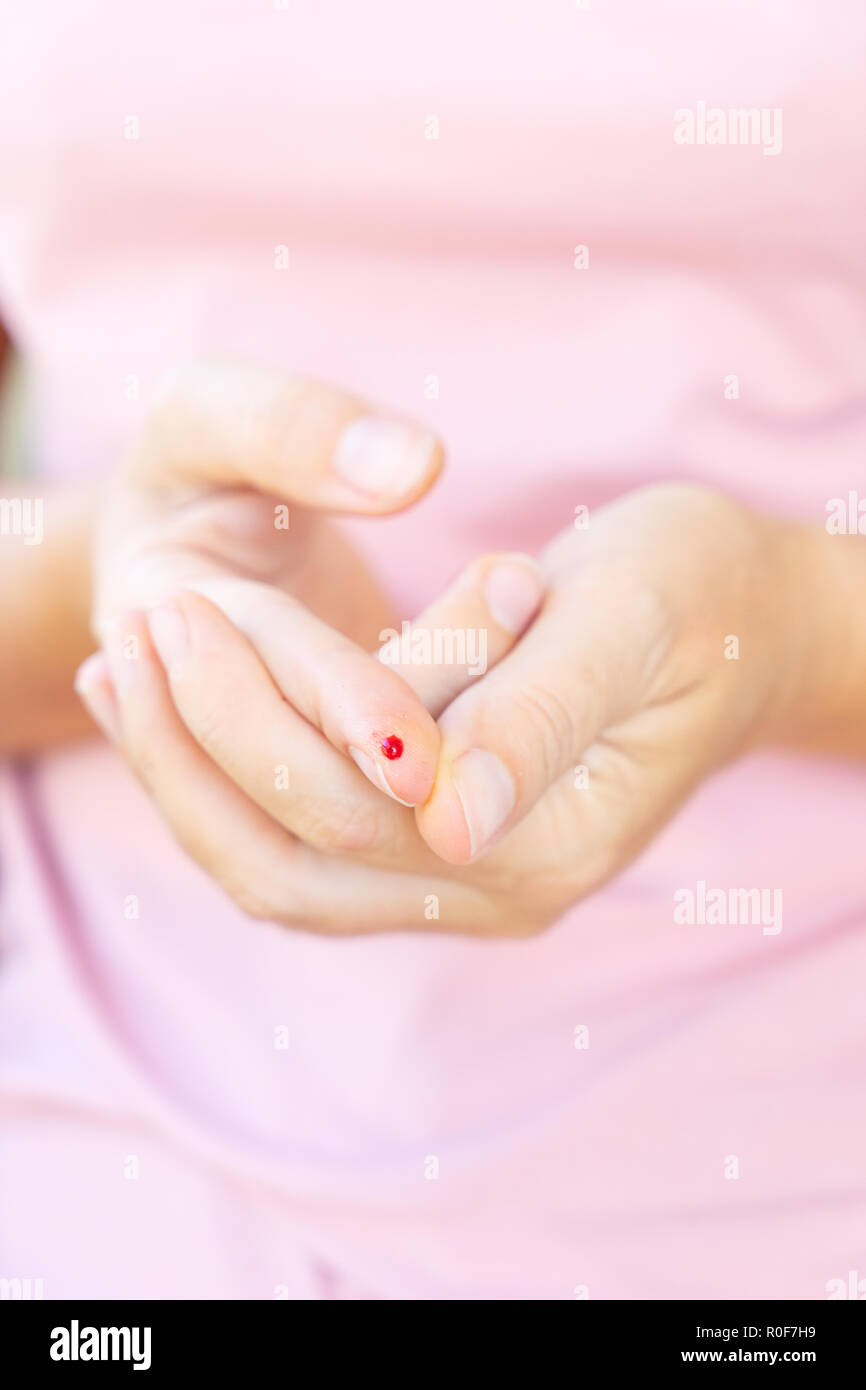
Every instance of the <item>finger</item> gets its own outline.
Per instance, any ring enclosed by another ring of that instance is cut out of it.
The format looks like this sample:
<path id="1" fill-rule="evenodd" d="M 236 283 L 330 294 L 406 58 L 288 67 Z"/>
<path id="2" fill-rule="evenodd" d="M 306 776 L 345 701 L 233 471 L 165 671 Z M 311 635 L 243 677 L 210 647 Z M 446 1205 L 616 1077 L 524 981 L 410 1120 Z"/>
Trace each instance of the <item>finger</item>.
<path id="1" fill-rule="evenodd" d="M 259 367 L 229 363 L 196 361 L 172 373 L 128 461 L 128 476 L 147 489 L 221 487 L 243 484 L 306 507 L 366 514 L 388 513 L 406 506 L 425 492 L 435 480 L 443 463 L 442 447 L 431 433 L 416 423 L 380 414 L 357 398 L 325 384 Z"/>
<path id="2" fill-rule="evenodd" d="M 464 888 L 429 875 L 419 878 L 409 873 L 389 872 L 325 856 L 294 839 L 221 771 L 189 734 L 175 709 L 162 666 L 153 650 L 143 615 L 129 613 L 108 636 L 108 659 L 117 699 L 119 746 L 154 800 L 179 843 L 248 915 L 288 926 L 337 935 L 396 930 L 431 929 L 424 908 L 432 892 L 442 904 L 442 928 L 465 917 Z M 473 897 L 473 914 L 484 922 L 485 903 Z"/>
<path id="3" fill-rule="evenodd" d="M 351 757 L 371 783 L 405 805 L 418 805 L 426 799 L 432 788 L 439 755 L 439 729 L 417 695 L 394 673 L 311 613 L 295 599 L 268 585 L 233 578 L 215 578 L 195 583 L 195 592 L 176 596 L 174 606 L 190 616 L 194 610 L 199 627 L 214 626 L 196 595 L 202 595 L 247 637 L 281 693 L 300 715 L 322 732 L 340 753 Z"/>
<path id="4" fill-rule="evenodd" d="M 379 660 L 411 686 L 434 718 L 463 690 L 467 688 L 504 657 L 534 617 L 543 600 L 544 584 L 539 568 L 531 557 L 517 554 L 490 554 L 472 563 L 453 585 L 412 622 L 403 622 L 400 632 L 385 629 L 380 635 Z"/>
<path id="5" fill-rule="evenodd" d="M 74 680 L 74 689 L 96 724 L 110 741 L 117 742 L 120 733 L 119 712 L 110 673 L 105 655 L 102 651 L 91 654 L 79 667 Z"/>
<path id="6" fill-rule="evenodd" d="M 392 800 L 385 800 L 360 777 L 350 758 L 340 754 L 282 696 L 250 643 L 216 608 L 196 594 L 188 594 L 175 604 L 159 608 L 148 615 L 149 634 L 166 670 L 171 694 L 180 717 L 200 746 L 253 801 L 304 842 L 327 852 L 358 853 L 388 850 L 392 856 L 417 836 L 413 819 Z"/>
<path id="7" fill-rule="evenodd" d="M 293 865 L 297 857 L 297 842 L 272 819 L 253 805 L 199 748 L 184 727 L 172 703 L 165 676 L 150 642 L 143 615 L 130 612 L 106 634 L 105 657 L 111 673 L 118 713 L 118 744 L 129 764 L 154 799 L 177 840 L 187 852 L 240 902 L 248 891 L 251 911 L 258 879 L 255 868 L 268 853 Z"/>
<path id="8" fill-rule="evenodd" d="M 480 683 L 458 696 L 441 717 L 442 749 L 436 784 L 428 802 L 417 813 L 419 831 L 431 847 L 450 863 L 470 863 L 526 814 L 546 789 L 577 761 L 595 737 L 637 705 L 650 656 L 658 636 L 644 623 L 640 597 L 593 592 L 586 585 L 554 590 L 526 636 Z"/>

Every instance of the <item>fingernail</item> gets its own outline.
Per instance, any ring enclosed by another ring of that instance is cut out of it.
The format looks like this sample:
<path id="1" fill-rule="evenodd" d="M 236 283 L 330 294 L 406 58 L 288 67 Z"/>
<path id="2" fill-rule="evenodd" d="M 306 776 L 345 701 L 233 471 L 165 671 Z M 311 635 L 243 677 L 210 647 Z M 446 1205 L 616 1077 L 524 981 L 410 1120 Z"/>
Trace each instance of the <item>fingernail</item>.
<path id="1" fill-rule="evenodd" d="M 489 610 L 496 623 L 508 633 L 517 634 L 523 630 L 540 606 L 544 590 L 543 581 L 537 568 L 529 556 L 508 562 L 499 562 L 488 573 L 483 585 L 483 593 Z"/>
<path id="2" fill-rule="evenodd" d="M 93 622 L 92 629 L 95 635 L 104 643 L 112 633 L 115 633 L 120 625 L 120 620 L 115 616 L 101 616 Z"/>
<path id="3" fill-rule="evenodd" d="M 111 678 L 116 690 L 122 693 L 126 691 L 134 681 L 140 656 L 140 639 L 138 633 L 129 629 L 140 621 L 140 617 L 132 613 L 125 621 L 119 619 L 105 629 L 104 638 L 104 651 Z"/>
<path id="4" fill-rule="evenodd" d="M 188 625 L 185 615 L 173 604 L 165 604 L 150 610 L 147 616 L 148 626 L 153 644 L 165 669 L 169 674 L 186 659 L 190 648 Z"/>
<path id="5" fill-rule="evenodd" d="M 75 674 L 73 685 L 76 692 L 80 695 L 86 695 L 92 687 L 103 682 L 110 677 L 104 652 L 99 651 L 91 654 L 79 667 Z"/>
<path id="6" fill-rule="evenodd" d="M 493 754 L 485 750 L 471 749 L 456 760 L 452 772 L 453 780 L 465 814 L 470 838 L 470 849 L 473 857 L 486 847 L 503 827 L 515 803 L 515 789 L 512 777 L 502 762 Z"/>
<path id="7" fill-rule="evenodd" d="M 438 445 L 432 434 L 421 432 L 403 423 L 365 415 L 352 422 L 341 434 L 334 462 L 336 474 L 367 495 L 397 497 L 412 492 L 429 471 Z"/>
<path id="8" fill-rule="evenodd" d="M 110 675 L 107 662 L 102 652 L 97 652 L 87 658 L 77 671 L 74 680 L 74 688 L 85 707 L 95 722 L 110 740 L 116 740 L 119 732 L 116 704 L 110 681 Z"/>
<path id="9" fill-rule="evenodd" d="M 382 768 L 377 762 L 362 750 L 355 746 L 349 746 L 348 750 L 353 760 L 364 775 L 376 786 L 387 793 L 394 800 L 405 806 L 411 806 L 412 803 L 404 801 L 393 792 L 388 783 Z"/>

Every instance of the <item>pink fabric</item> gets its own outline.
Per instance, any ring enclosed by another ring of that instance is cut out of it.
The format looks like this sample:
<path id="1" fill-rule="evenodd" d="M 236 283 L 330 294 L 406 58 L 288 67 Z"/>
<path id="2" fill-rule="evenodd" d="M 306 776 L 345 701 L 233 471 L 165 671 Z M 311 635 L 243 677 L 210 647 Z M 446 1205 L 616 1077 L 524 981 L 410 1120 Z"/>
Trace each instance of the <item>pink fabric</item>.
<path id="1" fill-rule="evenodd" d="M 535 548 L 589 506 L 656 477 L 704 478 L 777 512 L 823 520 L 827 499 L 864 485 L 866 342 L 863 332 L 864 13 L 858 1 L 738 0 L 599 3 L 587 12 L 560 0 L 292 5 L 49 0 L 6 20 L 0 58 L 0 302 L 36 376 L 40 470 L 58 478 L 107 472 L 135 432 L 165 363 L 195 352 L 250 357 L 327 377 L 432 422 L 450 444 L 450 469 L 433 496 L 406 517 L 351 527 L 409 616 L 467 559 L 491 547 Z M 418 935 L 327 942 L 244 920 L 182 855 L 112 752 L 94 741 L 3 773 L 0 779 L 0 1276 L 43 1278 L 46 1296 L 285 1297 L 676 1297 L 825 1297 L 827 1280 L 866 1273 L 866 1129 L 863 1118 L 866 887 L 861 862 L 866 778 L 862 768 L 772 755 L 752 758 L 708 783 L 628 873 L 535 941 L 493 944 Z M 698 882 L 783 889 L 784 929 L 674 925 L 673 893 Z M 675 144 L 673 111 L 697 104 L 783 109 L 783 151 Z M 589 268 L 573 268 L 576 245 L 589 246 Z M 740 399 L 724 398 L 727 375 L 739 376 Z M 275 270 L 275 247 L 289 247 L 289 270 Z"/>

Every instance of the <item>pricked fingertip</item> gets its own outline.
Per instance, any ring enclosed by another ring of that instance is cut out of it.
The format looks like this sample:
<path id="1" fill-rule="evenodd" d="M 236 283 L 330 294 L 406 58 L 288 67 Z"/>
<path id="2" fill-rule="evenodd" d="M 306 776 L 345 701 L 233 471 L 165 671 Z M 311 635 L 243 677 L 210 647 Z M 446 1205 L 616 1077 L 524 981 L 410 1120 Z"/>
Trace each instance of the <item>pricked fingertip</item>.
<path id="1" fill-rule="evenodd" d="M 400 804 L 407 807 L 413 807 L 415 803 L 403 800 L 390 787 L 385 776 L 384 770 L 380 764 L 361 749 L 355 746 L 349 746 L 349 754 L 360 770 L 368 780 Z"/>

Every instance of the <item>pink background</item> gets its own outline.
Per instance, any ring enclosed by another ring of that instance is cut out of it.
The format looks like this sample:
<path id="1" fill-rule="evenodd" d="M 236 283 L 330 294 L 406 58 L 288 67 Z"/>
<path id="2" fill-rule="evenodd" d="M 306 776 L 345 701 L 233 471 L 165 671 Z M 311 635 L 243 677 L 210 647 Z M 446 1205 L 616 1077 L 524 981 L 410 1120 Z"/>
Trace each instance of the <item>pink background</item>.
<path id="1" fill-rule="evenodd" d="M 293 5 L 51 0 L 37 7 L 0 5 L 0 307 L 34 374 L 34 453 L 46 478 L 105 474 L 134 435 L 162 367 L 193 352 L 246 357 L 325 377 L 428 421 L 448 442 L 450 467 L 433 495 L 406 517 L 352 526 L 408 618 L 470 557 L 493 547 L 533 549 L 571 522 L 574 510 L 660 477 L 704 479 L 775 512 L 823 521 L 827 499 L 866 486 L 866 337 L 863 320 L 864 9 L 856 0 L 596 1 L 586 13 L 561 0 Z M 418 934 L 330 942 L 245 920 L 177 849 L 113 752 L 95 740 L 0 774 L 0 1275 L 43 1277 L 47 1297 L 432 1297 L 635 1298 L 825 1297 L 827 1281 L 866 1267 L 864 770 L 768 753 L 717 776 L 624 876 L 535 941 L 492 944 Z M 696 883 L 782 888 L 785 928 L 674 926 L 673 893 Z M 783 150 L 675 145 L 674 111 L 698 103 L 783 109 Z M 589 246 L 589 269 L 573 269 L 575 245 Z M 274 270 L 276 246 L 289 246 L 290 269 Z M 739 376 L 740 399 L 725 400 L 724 378 Z M 128 115 L 139 118 L 140 139 L 123 138 Z M 589 1050 L 574 1049 L 577 1026 L 589 1028 Z M 439 139 L 424 139 L 427 116 L 439 117 Z"/>

